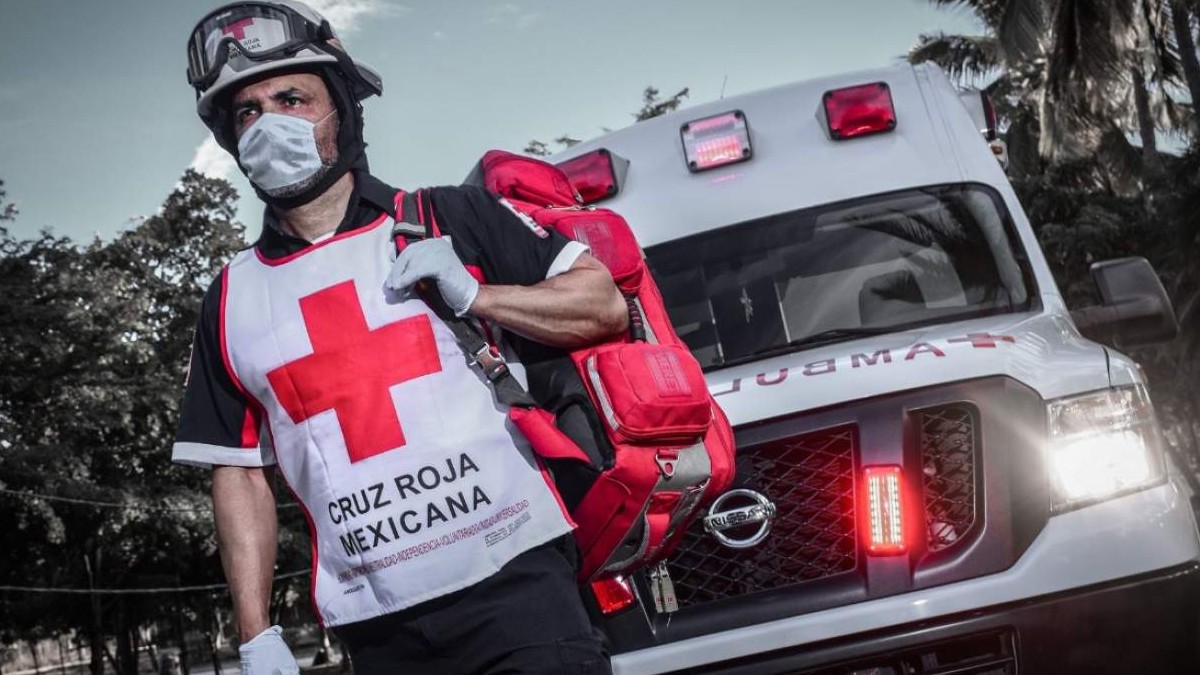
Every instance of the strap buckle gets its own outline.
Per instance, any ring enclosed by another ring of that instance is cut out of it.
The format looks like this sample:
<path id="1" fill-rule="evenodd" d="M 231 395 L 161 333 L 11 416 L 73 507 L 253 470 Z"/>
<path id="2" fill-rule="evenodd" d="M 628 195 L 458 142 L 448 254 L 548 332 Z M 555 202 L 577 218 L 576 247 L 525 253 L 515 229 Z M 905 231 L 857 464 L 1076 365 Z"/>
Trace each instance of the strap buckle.
<path id="1" fill-rule="evenodd" d="M 403 236 L 407 240 L 411 241 L 424 239 L 426 234 L 424 226 L 400 220 L 394 222 L 391 233 L 393 239 L 399 236 Z"/>
<path id="2" fill-rule="evenodd" d="M 494 346 L 485 343 L 472 356 L 473 363 L 479 365 L 482 371 L 489 380 L 494 382 L 510 372 L 504 358 Z"/>

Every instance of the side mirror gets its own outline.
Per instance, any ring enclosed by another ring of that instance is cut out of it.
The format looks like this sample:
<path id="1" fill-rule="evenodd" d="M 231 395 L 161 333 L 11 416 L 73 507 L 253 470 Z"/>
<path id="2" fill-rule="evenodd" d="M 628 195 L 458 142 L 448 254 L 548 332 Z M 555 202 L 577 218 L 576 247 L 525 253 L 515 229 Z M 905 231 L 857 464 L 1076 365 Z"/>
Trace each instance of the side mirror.
<path id="1" fill-rule="evenodd" d="M 1142 346 L 1172 340 L 1178 334 L 1178 324 L 1169 298 L 1159 278 L 1146 259 L 1139 257 L 1129 257 L 1094 263 L 1089 269 L 1102 297 L 1102 305 L 1072 311 L 1071 316 L 1080 331 L 1091 338 L 1110 343 L 1122 348 Z"/>

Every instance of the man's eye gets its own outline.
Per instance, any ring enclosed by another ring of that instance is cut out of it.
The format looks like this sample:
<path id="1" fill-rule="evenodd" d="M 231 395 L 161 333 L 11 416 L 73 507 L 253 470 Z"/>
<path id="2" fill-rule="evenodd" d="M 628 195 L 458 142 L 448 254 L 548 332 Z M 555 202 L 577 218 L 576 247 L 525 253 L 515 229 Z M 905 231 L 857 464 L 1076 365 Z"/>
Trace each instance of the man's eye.
<path id="1" fill-rule="evenodd" d="M 286 104 L 293 107 L 300 105 L 303 101 L 298 97 L 294 96 L 290 96 L 285 99 Z"/>

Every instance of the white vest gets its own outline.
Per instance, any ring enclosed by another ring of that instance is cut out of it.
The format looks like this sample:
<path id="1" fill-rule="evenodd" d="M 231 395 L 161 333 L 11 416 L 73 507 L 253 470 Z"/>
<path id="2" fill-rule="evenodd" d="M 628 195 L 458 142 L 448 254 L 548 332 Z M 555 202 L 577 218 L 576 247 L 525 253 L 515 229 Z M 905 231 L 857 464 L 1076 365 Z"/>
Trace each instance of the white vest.
<path id="1" fill-rule="evenodd" d="M 335 237 L 280 260 L 263 260 L 255 248 L 241 253 L 226 268 L 222 304 L 222 345 L 236 382 L 263 408 L 280 471 L 307 511 L 313 543 L 313 601 L 325 625 L 338 625 L 378 616 L 462 589 L 492 575 L 515 555 L 570 531 L 571 524 L 523 437 L 512 427 L 477 368 L 470 366 L 448 327 L 418 298 L 403 299 L 383 286 L 391 265 L 390 221 L 385 217 L 376 223 Z"/>

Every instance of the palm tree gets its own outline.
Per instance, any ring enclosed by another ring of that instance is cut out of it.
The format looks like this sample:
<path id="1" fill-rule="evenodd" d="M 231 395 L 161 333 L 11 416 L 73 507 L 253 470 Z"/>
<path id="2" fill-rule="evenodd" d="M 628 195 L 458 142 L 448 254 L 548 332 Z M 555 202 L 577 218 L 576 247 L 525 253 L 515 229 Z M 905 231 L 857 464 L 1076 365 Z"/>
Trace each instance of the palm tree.
<path id="1" fill-rule="evenodd" d="M 1173 30 L 1178 17 L 1190 18 L 1188 11 L 1167 6 L 1195 0 L 932 0 L 937 5 L 967 7 L 981 19 L 987 33 L 981 36 L 924 35 L 909 54 L 910 62 L 934 60 L 957 76 L 995 76 L 988 88 L 1010 123 L 1010 147 L 1016 164 L 1036 125 L 1038 156 L 1053 161 L 1091 158 L 1098 183 L 1123 192 L 1135 187 L 1129 179 L 1140 173 L 1143 179 L 1157 175 L 1160 165 L 1155 139 L 1157 129 L 1178 129 L 1178 113 L 1167 91 L 1178 84 L 1183 70 L 1177 49 L 1179 30 Z M 1141 162 L 1126 138 L 1126 132 L 1136 132 L 1142 143 Z M 1026 168 L 1037 174 L 1039 167 L 1026 158 Z M 1183 33 L 1190 39 L 1190 20 Z"/>
<path id="2" fill-rule="evenodd" d="M 1174 0 L 1169 7 L 1173 35 L 1179 51 L 1182 66 L 1193 107 L 1200 104 L 1200 56 L 1198 56 L 1192 29 L 1192 19 L 1200 10 L 1200 0 Z M 1193 124 L 1197 118 L 1193 115 Z"/>

